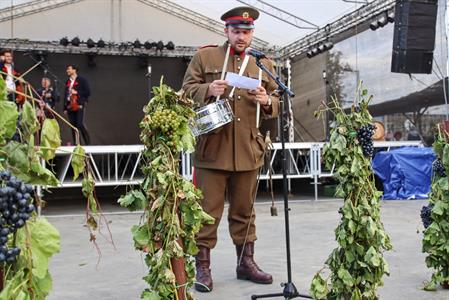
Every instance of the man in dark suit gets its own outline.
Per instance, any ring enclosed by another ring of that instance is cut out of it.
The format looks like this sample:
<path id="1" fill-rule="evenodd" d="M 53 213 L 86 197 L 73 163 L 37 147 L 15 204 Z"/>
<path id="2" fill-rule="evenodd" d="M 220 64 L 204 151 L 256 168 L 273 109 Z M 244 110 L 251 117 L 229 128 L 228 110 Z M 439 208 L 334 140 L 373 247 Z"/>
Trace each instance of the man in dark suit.
<path id="1" fill-rule="evenodd" d="M 79 130 L 86 146 L 90 144 L 90 137 L 84 122 L 84 116 L 90 95 L 90 90 L 88 82 L 85 78 L 77 74 L 78 69 L 74 64 L 69 64 L 66 70 L 68 77 L 65 87 L 65 98 L 64 113 L 68 115 L 70 123 Z M 75 131 L 72 130 L 73 141 L 76 145 L 76 138 Z"/>

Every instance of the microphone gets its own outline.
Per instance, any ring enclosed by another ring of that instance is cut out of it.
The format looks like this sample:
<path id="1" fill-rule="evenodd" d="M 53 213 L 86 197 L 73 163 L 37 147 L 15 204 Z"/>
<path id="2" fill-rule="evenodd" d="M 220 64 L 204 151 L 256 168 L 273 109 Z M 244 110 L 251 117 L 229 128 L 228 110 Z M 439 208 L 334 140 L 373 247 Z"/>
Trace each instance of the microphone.
<path id="1" fill-rule="evenodd" d="M 267 58 L 265 54 L 262 52 L 249 47 L 245 49 L 245 53 L 246 55 L 250 55 L 256 58 L 257 59 Z"/>

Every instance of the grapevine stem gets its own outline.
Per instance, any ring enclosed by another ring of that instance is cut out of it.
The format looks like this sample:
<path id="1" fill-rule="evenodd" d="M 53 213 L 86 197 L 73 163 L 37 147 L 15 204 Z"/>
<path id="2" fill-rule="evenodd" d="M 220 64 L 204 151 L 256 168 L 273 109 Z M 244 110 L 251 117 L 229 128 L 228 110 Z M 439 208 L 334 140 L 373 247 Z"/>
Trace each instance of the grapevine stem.
<path id="1" fill-rule="evenodd" d="M 22 78 L 29 73 L 37 67 L 43 62 L 41 61 L 39 61 L 25 72 L 18 77 L 17 76 L 17 80 L 18 80 L 22 81 L 26 83 L 26 81 Z M 4 72 L 1 73 L 5 74 Z"/>
<path id="2" fill-rule="evenodd" d="M 21 282 L 18 286 L 17 284 L 17 287 L 10 293 L 13 295 L 24 285 L 28 282 L 26 281 Z"/>
<path id="3" fill-rule="evenodd" d="M 28 267 L 31 271 L 33 268 L 33 261 L 31 247 L 31 239 L 29 230 L 28 225 L 26 222 L 24 227 L 26 238 L 25 242 L 28 253 Z M 28 280 L 30 288 L 32 285 L 33 280 L 33 276 L 32 272 L 29 272 L 29 278 Z M 30 289 L 29 289 L 32 294 L 32 299 L 35 299 L 35 295 L 31 287 Z"/>
<path id="4" fill-rule="evenodd" d="M 178 290 L 176 285 L 176 281 L 174 282 L 175 296 L 176 300 L 179 300 Z M 174 275 L 172 264 L 172 263 L 173 262 L 169 261 L 170 270 L 171 270 Z"/>

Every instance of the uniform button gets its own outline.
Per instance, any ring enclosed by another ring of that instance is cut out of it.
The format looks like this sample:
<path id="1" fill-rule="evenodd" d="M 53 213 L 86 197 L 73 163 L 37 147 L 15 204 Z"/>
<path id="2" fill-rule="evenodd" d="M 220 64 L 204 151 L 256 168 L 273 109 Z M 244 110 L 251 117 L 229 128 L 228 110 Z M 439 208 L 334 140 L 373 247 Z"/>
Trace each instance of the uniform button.
<path id="1" fill-rule="evenodd" d="M 240 94 L 238 97 L 237 95 L 238 100 L 242 99 L 241 98 Z"/>
<path id="2" fill-rule="evenodd" d="M 237 61 L 240 61 L 240 57 L 239 58 L 238 56 Z"/>
<path id="3" fill-rule="evenodd" d="M 237 121 L 240 122 L 240 118 L 237 118 Z"/>
<path id="4" fill-rule="evenodd" d="M 239 66 L 236 68 L 239 70 L 242 68 Z"/>

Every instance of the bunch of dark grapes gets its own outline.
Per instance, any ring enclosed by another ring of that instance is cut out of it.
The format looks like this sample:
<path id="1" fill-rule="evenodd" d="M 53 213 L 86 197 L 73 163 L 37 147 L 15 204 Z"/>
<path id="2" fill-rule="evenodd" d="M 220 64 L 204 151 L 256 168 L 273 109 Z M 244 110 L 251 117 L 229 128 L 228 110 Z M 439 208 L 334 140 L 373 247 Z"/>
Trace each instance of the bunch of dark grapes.
<path id="1" fill-rule="evenodd" d="M 36 210 L 32 203 L 33 187 L 30 185 L 23 182 L 19 179 L 11 175 L 9 171 L 1 171 L 0 174 L 0 262 L 14 263 L 21 251 L 18 247 L 8 247 L 8 237 L 14 234 L 16 230 L 24 226 L 31 214 Z"/>
<path id="2" fill-rule="evenodd" d="M 433 170 L 434 174 L 438 174 L 441 177 L 446 177 L 446 171 L 444 166 L 441 161 L 441 160 L 438 159 L 433 162 Z"/>
<path id="3" fill-rule="evenodd" d="M 170 147 L 176 147 L 175 140 L 175 133 L 178 129 L 181 123 L 181 120 L 175 111 L 168 109 L 161 110 L 157 110 L 153 115 L 151 119 L 151 128 L 154 130 L 159 130 L 168 138 L 167 145 Z"/>
<path id="4" fill-rule="evenodd" d="M 374 147 L 373 140 L 372 138 L 375 132 L 375 128 L 377 128 L 372 124 L 368 124 L 363 126 L 358 130 L 357 135 L 358 140 L 362 147 L 363 153 L 365 157 L 372 157 L 374 153 Z"/>
<path id="5" fill-rule="evenodd" d="M 428 228 L 431 224 L 432 223 L 431 214 L 432 208 L 435 206 L 432 204 L 428 204 L 427 206 L 423 206 L 420 214 L 424 228 Z"/>

